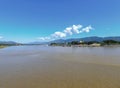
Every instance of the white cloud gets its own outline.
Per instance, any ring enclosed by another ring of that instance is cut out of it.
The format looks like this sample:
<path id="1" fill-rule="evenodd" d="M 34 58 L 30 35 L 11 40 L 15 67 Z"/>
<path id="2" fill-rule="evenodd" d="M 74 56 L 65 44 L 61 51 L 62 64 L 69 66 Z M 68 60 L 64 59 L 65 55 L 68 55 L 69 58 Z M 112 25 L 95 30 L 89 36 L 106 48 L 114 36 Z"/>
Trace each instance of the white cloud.
<path id="1" fill-rule="evenodd" d="M 57 38 L 62 38 L 66 37 L 66 34 L 62 32 L 58 32 L 60 31 L 56 32 L 53 34 L 52 33 L 52 37 Z"/>
<path id="2" fill-rule="evenodd" d="M 88 26 L 84 28 L 79 32 L 83 33 L 81 32 L 87 32 L 87 33 L 91 31 L 93 29 L 91 25 Z"/>
<path id="3" fill-rule="evenodd" d="M 72 27 L 68 27 L 63 31 L 67 34 L 72 35 L 73 34 L 72 31 Z"/>
<path id="4" fill-rule="evenodd" d="M 64 38 L 68 36 L 70 36 L 74 34 L 78 34 L 86 32 L 84 33 L 88 33 L 93 29 L 91 25 L 90 25 L 86 27 L 82 28 L 84 26 L 80 25 L 74 25 L 69 27 L 68 27 L 64 30 L 62 32 L 58 31 L 52 34 L 48 37 L 40 37 L 37 39 L 44 40 L 50 40 L 60 38 Z"/>
<path id="5" fill-rule="evenodd" d="M 74 26 L 68 27 L 63 31 L 67 34 L 72 35 L 73 33 L 78 34 L 81 32 L 78 30 L 82 28 L 82 25 L 72 25 Z"/>
<path id="6" fill-rule="evenodd" d="M 73 32 L 77 34 L 79 34 L 79 32 L 80 34 L 79 29 L 82 28 L 82 25 L 73 25 L 72 29 L 73 27 Z"/>

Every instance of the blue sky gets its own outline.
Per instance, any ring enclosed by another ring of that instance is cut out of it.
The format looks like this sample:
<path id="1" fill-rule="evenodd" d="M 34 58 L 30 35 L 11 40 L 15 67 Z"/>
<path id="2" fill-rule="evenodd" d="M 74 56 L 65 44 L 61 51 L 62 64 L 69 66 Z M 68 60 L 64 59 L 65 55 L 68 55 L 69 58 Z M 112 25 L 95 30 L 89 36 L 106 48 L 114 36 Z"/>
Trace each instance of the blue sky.
<path id="1" fill-rule="evenodd" d="M 38 41 L 47 41 L 58 38 L 73 38 L 77 37 L 98 36 L 120 36 L 120 0 L 0 0 L 0 41 L 6 40 L 7 41 L 27 42 Z M 72 34 L 65 32 L 67 28 L 71 30 Z M 79 30 L 79 33 L 75 31 L 75 30 Z"/>

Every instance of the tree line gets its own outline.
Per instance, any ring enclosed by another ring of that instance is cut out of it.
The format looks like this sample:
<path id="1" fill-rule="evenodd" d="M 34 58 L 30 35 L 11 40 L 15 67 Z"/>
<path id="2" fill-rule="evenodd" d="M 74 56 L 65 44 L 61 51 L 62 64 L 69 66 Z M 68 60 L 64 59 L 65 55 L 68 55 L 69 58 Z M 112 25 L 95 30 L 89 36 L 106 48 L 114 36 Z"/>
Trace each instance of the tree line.
<path id="1" fill-rule="evenodd" d="M 82 45 L 86 44 L 87 45 L 96 44 L 100 44 L 101 46 L 106 45 L 119 45 L 120 43 L 120 41 L 110 40 L 105 40 L 101 42 L 95 41 L 90 41 L 86 42 L 82 41 L 74 41 L 70 42 L 58 43 L 50 43 L 51 46 L 61 46 L 68 45 L 66 46 L 77 45 Z"/>

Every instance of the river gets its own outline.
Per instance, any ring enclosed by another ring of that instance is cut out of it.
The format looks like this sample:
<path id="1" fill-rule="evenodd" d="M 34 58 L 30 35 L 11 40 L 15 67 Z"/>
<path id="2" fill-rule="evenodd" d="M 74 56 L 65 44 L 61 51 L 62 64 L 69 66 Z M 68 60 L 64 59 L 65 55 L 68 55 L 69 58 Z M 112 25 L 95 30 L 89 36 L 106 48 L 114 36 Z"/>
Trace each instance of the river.
<path id="1" fill-rule="evenodd" d="M 59 47 L 39 46 L 11 46 L 13 47 L 9 47 L 2 49 L 0 49 L 0 88 L 120 88 L 120 47 Z"/>

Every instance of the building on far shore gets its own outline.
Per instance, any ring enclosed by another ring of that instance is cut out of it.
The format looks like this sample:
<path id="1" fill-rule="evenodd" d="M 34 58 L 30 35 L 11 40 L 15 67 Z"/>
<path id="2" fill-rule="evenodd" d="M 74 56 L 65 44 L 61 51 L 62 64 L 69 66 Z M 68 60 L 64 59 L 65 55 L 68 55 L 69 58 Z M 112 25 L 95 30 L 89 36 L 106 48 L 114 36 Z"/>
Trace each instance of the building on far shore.
<path id="1" fill-rule="evenodd" d="M 96 47 L 100 47 L 102 45 L 98 43 L 94 43 L 89 46 Z"/>

